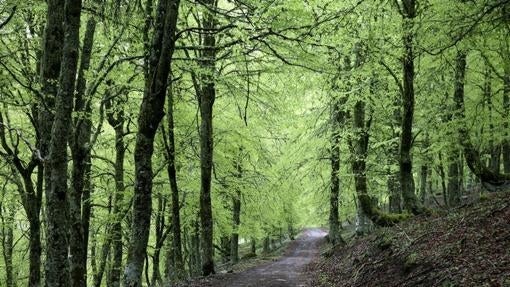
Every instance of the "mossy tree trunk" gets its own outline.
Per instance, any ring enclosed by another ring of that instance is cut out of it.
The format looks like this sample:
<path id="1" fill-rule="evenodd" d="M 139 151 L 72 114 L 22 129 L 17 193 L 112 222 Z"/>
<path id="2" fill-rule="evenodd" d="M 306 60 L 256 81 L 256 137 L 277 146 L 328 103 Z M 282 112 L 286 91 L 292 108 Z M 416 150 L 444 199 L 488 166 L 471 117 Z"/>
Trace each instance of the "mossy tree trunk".
<path id="1" fill-rule="evenodd" d="M 182 252 L 181 227 L 180 212 L 179 188 L 177 182 L 176 157 L 174 119 L 174 91 L 171 81 L 168 88 L 167 111 L 167 122 L 168 134 L 164 134 L 165 141 L 166 157 L 168 161 L 167 170 L 171 191 L 171 211 L 169 220 L 171 223 L 171 245 L 167 254 L 166 275 L 166 280 L 169 281 L 180 279 L 185 275 L 183 255 Z"/>
<path id="2" fill-rule="evenodd" d="M 404 208 L 414 214 L 419 214 L 424 212 L 423 208 L 417 198 L 415 191 L 415 185 L 413 176 L 412 157 L 411 152 L 413 144 L 413 126 L 415 99 L 414 84 L 415 71 L 414 70 L 414 20 L 416 16 L 416 0 L 402 0 L 403 32 L 403 42 L 404 48 L 403 61 L 403 83 L 402 106 L 402 116 L 400 142 L 400 155 L 399 159 L 400 173 L 400 186 L 402 191 L 402 195 Z"/>
<path id="3" fill-rule="evenodd" d="M 90 16 L 87 22 L 82 48 L 82 53 L 80 59 L 80 64 L 76 86 L 75 106 L 74 111 L 77 116 L 74 120 L 73 125 L 74 130 L 70 143 L 72 159 L 72 171 L 70 195 L 69 199 L 70 221 L 70 261 L 71 283 L 72 287 L 87 287 L 87 282 L 86 278 L 87 272 L 87 255 L 89 232 L 91 204 L 90 203 L 90 181 L 91 159 L 91 134 L 92 128 L 90 99 L 86 98 L 85 94 L 87 83 L 85 76 L 89 69 L 92 53 L 96 23 L 94 16 Z"/>
<path id="4" fill-rule="evenodd" d="M 339 208 L 340 184 L 341 184 L 339 175 L 340 169 L 341 156 L 340 152 L 341 132 L 344 122 L 344 115 L 341 104 L 346 101 L 339 99 L 332 99 L 331 116 L 331 143 L 330 152 L 331 174 L 330 198 L 329 221 L 329 239 L 331 244 L 335 245 L 343 241 L 340 234 Z"/>
<path id="5" fill-rule="evenodd" d="M 211 188 L 213 156 L 213 107 L 216 96 L 215 78 L 216 52 L 216 37 L 214 33 L 209 32 L 202 35 L 202 46 L 206 47 L 201 54 L 200 66 L 205 70 L 200 76 L 199 101 L 201 119 L 200 132 L 200 155 L 201 177 L 200 206 L 201 234 L 202 264 L 202 275 L 206 276 L 215 273 L 214 262 L 213 231 L 213 226 L 211 194 Z M 205 12 L 202 25 L 204 29 L 212 31 L 216 28 L 216 24 L 214 12 L 217 1 L 213 0 L 207 0 L 202 2 L 210 8 Z"/>
<path id="6" fill-rule="evenodd" d="M 50 189 L 46 191 L 46 210 L 47 216 L 46 247 L 45 286 L 66 287 L 71 286 L 69 261 L 68 257 L 69 239 L 69 208 L 67 179 L 68 181 L 68 156 L 67 151 L 68 139 L 65 135 L 71 134 L 71 117 L 75 92 L 75 82 L 77 71 L 80 46 L 79 37 L 82 0 L 66 0 L 64 6 L 57 9 L 64 9 L 64 39 L 62 51 L 62 63 L 59 76 L 59 85 L 55 105 L 55 116 L 52 127 L 49 154 L 49 165 L 51 176 Z"/>
<path id="7" fill-rule="evenodd" d="M 146 80 L 144 94 L 138 118 L 138 128 L 134 153 L 135 169 L 135 181 L 133 207 L 133 215 L 131 229 L 131 236 L 128 249 L 127 261 L 124 274 L 124 287 L 142 287 L 142 273 L 147 250 L 152 208 L 152 156 L 154 149 L 154 139 L 157 129 L 162 118 L 167 88 L 167 81 L 169 76 L 171 61 L 175 45 L 175 34 L 178 15 L 179 0 L 160 0 L 157 8 L 155 25 L 149 59 L 146 64 L 149 76 Z"/>

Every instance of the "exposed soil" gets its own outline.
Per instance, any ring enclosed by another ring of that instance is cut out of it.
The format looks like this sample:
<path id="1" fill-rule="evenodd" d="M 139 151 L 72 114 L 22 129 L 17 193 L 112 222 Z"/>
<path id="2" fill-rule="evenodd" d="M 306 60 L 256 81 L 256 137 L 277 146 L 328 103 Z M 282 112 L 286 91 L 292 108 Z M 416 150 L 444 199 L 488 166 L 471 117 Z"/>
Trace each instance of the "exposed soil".
<path id="1" fill-rule="evenodd" d="M 311 286 L 357 286 L 361 287 L 380 286 L 442 286 L 446 287 L 461 286 L 497 286 L 510 287 L 510 193 L 503 193 L 478 203 L 466 205 L 447 214 L 424 217 L 417 217 L 395 227 L 377 230 L 372 235 L 354 240 L 345 246 L 326 252 L 330 257 L 317 260 L 308 267 L 313 280 Z"/>
<path id="2" fill-rule="evenodd" d="M 289 245 L 283 256 L 275 261 L 258 266 L 239 273 L 225 274 L 221 274 L 200 279 L 193 282 L 188 282 L 187 286 L 232 287 L 289 287 L 308 286 L 309 279 L 309 275 L 304 269 L 310 262 L 318 257 L 320 246 L 324 240 L 326 232 L 320 229 L 306 229 L 293 241 Z"/>

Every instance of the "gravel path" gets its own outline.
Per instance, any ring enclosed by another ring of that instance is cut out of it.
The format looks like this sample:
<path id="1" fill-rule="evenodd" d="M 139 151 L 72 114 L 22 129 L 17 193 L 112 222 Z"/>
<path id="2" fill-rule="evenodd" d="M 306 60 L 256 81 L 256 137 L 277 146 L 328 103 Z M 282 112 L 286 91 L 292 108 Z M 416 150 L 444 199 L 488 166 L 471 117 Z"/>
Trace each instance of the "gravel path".
<path id="1" fill-rule="evenodd" d="M 309 263 L 319 254 L 319 248 L 323 238 L 327 233 L 320 229 L 306 229 L 301 233 L 297 239 L 290 244 L 286 252 L 281 258 L 276 261 L 249 269 L 243 272 L 235 274 L 228 274 L 210 282 L 213 287 L 291 287 L 307 286 L 306 282 L 308 281 L 303 269 Z"/>

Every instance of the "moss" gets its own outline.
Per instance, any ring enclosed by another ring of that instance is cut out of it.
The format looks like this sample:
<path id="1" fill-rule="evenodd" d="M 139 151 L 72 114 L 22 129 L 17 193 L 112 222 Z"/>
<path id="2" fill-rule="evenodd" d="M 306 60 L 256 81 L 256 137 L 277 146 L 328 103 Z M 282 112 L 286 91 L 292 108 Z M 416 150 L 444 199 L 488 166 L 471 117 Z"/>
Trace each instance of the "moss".
<path id="1" fill-rule="evenodd" d="M 373 216 L 370 216 L 371 220 L 377 225 L 386 227 L 393 226 L 396 224 L 406 220 L 410 218 L 410 215 L 406 213 L 387 213 L 375 208 L 372 210 Z"/>
<path id="2" fill-rule="evenodd" d="M 481 195 L 480 193 L 479 199 L 481 202 L 485 202 L 485 201 L 489 200 L 489 195 L 488 197 L 487 193 L 482 193 Z"/>
<path id="3" fill-rule="evenodd" d="M 391 247 L 393 240 L 393 239 L 390 234 L 385 233 L 381 233 L 377 238 L 377 246 L 379 249 L 383 251 Z"/>
<path id="4" fill-rule="evenodd" d="M 413 252 L 414 253 L 411 253 L 405 258 L 403 268 L 405 272 L 409 272 L 413 269 L 418 265 L 418 257 L 417 253 Z"/>

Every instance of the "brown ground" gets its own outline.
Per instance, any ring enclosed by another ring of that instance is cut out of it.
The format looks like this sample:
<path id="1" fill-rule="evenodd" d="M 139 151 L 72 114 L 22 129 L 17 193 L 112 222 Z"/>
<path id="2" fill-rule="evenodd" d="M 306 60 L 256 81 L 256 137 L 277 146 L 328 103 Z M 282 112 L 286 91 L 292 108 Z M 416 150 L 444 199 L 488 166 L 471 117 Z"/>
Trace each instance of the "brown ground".
<path id="1" fill-rule="evenodd" d="M 382 286 L 386 287 L 397 286 L 440 286 L 444 287 L 495 286 L 510 287 L 510 194 L 507 192 L 455 210 L 448 214 L 413 219 L 392 228 L 378 230 L 369 236 L 355 240 L 344 247 L 337 247 L 329 258 L 322 258 L 308 267 L 313 280 L 312 286 L 330 287 L 335 286 L 357 286 L 361 287 Z"/>
<path id="2" fill-rule="evenodd" d="M 306 229 L 299 235 L 297 239 L 290 243 L 286 251 L 283 256 L 275 261 L 258 266 L 239 273 L 225 274 L 221 274 L 197 280 L 193 282 L 189 282 L 186 286 L 193 287 L 203 286 L 212 287 L 289 287 L 308 286 L 309 279 L 308 274 L 304 272 L 304 267 L 310 263 L 313 259 L 316 259 L 319 253 L 319 248 L 326 234 L 323 230 L 317 229 Z"/>

